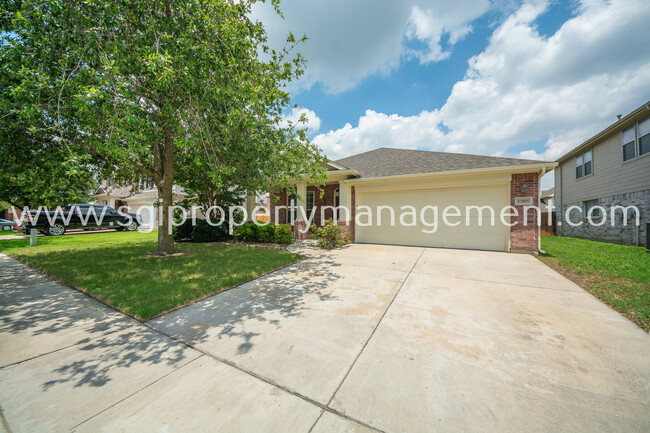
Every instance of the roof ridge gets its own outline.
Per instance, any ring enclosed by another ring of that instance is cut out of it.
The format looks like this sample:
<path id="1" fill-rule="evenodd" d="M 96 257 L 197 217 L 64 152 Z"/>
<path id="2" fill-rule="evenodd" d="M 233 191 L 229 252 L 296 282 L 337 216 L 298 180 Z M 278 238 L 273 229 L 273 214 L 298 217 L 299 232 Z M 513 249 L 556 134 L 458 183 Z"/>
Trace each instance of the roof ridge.
<path id="1" fill-rule="evenodd" d="M 381 146 L 381 147 L 373 149 L 339 159 L 333 162 L 337 162 L 347 159 L 360 156 L 380 150 L 392 150 L 404 152 L 419 152 L 431 154 L 457 155 L 465 157 L 490 158 L 505 160 L 511 160 L 535 162 L 543 163 L 549 161 L 542 160 L 522 158 L 475 154 L 469 153 L 438 151 L 419 149 L 398 148 Z"/>

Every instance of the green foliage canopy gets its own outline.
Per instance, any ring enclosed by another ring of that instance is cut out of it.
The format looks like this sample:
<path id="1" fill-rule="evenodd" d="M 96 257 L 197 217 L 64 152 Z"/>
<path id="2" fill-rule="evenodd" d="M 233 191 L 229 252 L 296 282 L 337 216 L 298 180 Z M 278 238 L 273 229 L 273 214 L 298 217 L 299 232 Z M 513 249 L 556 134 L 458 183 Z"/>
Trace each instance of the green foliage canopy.
<path id="1" fill-rule="evenodd" d="M 50 146 L 63 148 L 73 163 L 69 168 L 74 171 L 89 164 L 118 181 L 151 178 L 156 185 L 164 207 L 172 204 L 172 188 L 175 183 L 197 190 L 209 187 L 217 194 L 234 187 L 249 191 L 266 191 L 272 185 L 288 184 L 290 179 L 323 179 L 323 157 L 300 128 L 280 126 L 281 115 L 291 100 L 285 85 L 303 74 L 304 60 L 290 54 L 299 41 L 291 33 L 284 48 L 275 51 L 268 46 L 263 24 L 250 19 L 252 0 L 133 0 L 126 2 L 99 0 L 24 0 L 3 11 L 3 25 L 10 21 L 11 29 L 3 37 L 0 56 L 8 76 L 3 78 L 3 110 L 20 118 L 24 128 Z M 170 253 L 173 249 L 173 240 L 165 228 L 159 231 L 159 253 Z M 167 227 L 171 216 L 163 212 L 162 229 Z M 279 13 L 277 0 L 271 2 Z"/>

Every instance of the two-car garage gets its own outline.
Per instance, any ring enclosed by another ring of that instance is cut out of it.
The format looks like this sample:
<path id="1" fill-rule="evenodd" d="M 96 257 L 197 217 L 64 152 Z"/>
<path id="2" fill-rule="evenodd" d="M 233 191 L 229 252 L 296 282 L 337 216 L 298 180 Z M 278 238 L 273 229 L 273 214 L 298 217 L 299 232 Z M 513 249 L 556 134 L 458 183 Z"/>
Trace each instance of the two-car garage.
<path id="1" fill-rule="evenodd" d="M 357 187 L 356 198 L 356 211 L 359 215 L 356 222 L 356 242 L 388 244 L 507 251 L 511 228 L 500 219 L 500 211 L 510 204 L 510 190 L 508 182 L 484 185 L 464 186 L 454 186 L 442 188 L 387 189 L 375 189 L 365 190 L 361 187 Z"/>

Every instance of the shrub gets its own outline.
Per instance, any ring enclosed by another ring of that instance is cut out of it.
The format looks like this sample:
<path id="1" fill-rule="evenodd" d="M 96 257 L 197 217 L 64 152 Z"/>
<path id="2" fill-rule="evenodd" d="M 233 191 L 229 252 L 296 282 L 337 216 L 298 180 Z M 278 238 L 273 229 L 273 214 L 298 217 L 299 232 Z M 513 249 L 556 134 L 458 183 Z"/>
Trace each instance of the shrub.
<path id="1" fill-rule="evenodd" d="M 192 224 L 192 219 L 188 218 L 183 224 L 173 227 L 173 237 L 175 241 L 191 240 L 194 227 Z"/>
<path id="2" fill-rule="evenodd" d="M 218 226 L 214 226 L 210 225 L 207 221 L 203 220 L 197 220 L 196 224 L 193 228 L 191 238 L 193 242 L 215 242 L 223 239 L 227 237 L 228 233 L 227 227 L 224 223 Z"/>
<path id="3" fill-rule="evenodd" d="M 328 219 L 322 227 L 313 229 L 310 237 L 313 239 L 317 239 L 317 243 L 320 248 L 330 249 L 342 246 L 348 244 L 350 240 L 350 234 L 345 232 L 344 229 L 335 224 L 332 219 Z"/>
<path id="4" fill-rule="evenodd" d="M 238 241 L 242 241 L 255 242 L 258 240 L 258 226 L 249 221 L 240 226 L 236 227 L 233 232 L 233 238 Z"/>
<path id="5" fill-rule="evenodd" d="M 275 226 L 275 243 L 289 243 L 293 240 L 293 236 L 292 227 L 288 224 L 280 224 Z"/>
<path id="6" fill-rule="evenodd" d="M 275 225 L 272 221 L 264 225 L 257 226 L 257 236 L 259 242 L 275 242 Z"/>

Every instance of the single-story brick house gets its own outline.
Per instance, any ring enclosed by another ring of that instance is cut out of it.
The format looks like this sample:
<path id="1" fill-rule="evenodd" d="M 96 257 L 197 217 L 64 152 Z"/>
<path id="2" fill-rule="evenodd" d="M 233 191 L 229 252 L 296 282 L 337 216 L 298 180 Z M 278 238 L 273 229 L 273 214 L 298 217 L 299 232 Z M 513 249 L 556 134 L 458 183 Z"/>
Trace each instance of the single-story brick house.
<path id="1" fill-rule="evenodd" d="M 334 207 L 345 206 L 352 214 L 339 210 L 338 223 L 349 231 L 354 242 L 507 251 L 536 252 L 539 248 L 539 228 L 535 222 L 535 209 L 528 209 L 527 224 L 523 225 L 525 205 L 539 206 L 540 177 L 555 167 L 557 163 L 521 159 L 403 149 L 381 148 L 328 163 L 328 181 L 323 185 L 310 185 L 305 182 L 296 182 L 296 196 L 288 196 L 286 189 L 273 191 L 278 200 L 271 202 L 270 215 L 275 223 L 294 223 L 294 237 L 301 240 L 307 236 L 300 232 L 308 226 L 308 215 L 316 208 L 312 223 L 318 225 L 323 223 L 322 218 L 333 218 L 334 210 L 328 207 L 322 216 L 319 210 L 326 206 Z M 453 208 L 447 215 L 447 225 L 442 218 L 434 233 L 429 231 L 447 206 L 456 206 L 460 208 L 490 206 L 496 210 L 496 224 L 480 220 L 479 212 L 454 215 Z M 403 206 L 412 207 L 418 218 L 401 219 L 400 213 Z M 519 214 L 499 218 L 500 210 L 512 206 L 508 212 Z M 291 211 L 286 207 L 292 203 L 304 207 L 305 211 Z M 368 218 L 367 209 L 382 209 Z M 391 207 L 397 214 L 394 219 L 386 206 Z M 430 207 L 439 207 L 437 215 Z"/>

